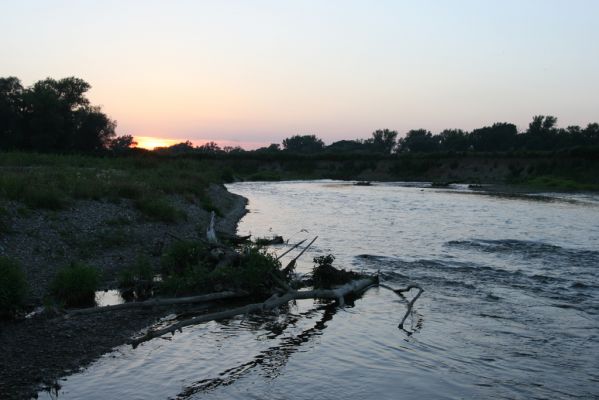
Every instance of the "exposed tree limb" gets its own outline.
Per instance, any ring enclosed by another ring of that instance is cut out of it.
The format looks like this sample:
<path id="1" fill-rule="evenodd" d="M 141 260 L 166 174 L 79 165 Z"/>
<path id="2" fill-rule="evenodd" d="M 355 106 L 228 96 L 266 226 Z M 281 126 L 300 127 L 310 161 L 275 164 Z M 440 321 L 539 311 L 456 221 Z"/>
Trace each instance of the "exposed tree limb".
<path id="1" fill-rule="evenodd" d="M 91 314 L 125 309 L 140 308 L 149 308 L 157 306 L 165 306 L 181 304 L 188 304 L 206 302 L 247 296 L 248 292 L 239 292 L 225 291 L 190 297 L 168 298 L 159 299 L 161 298 L 152 299 L 141 302 L 132 302 L 115 305 L 100 307 L 95 307 L 72 310 L 67 312 L 66 317 Z"/>
<path id="2" fill-rule="evenodd" d="M 268 311 L 278 307 L 292 300 L 315 298 L 340 300 L 349 294 L 357 294 L 378 282 L 378 277 L 369 277 L 362 279 L 356 280 L 334 289 L 321 289 L 305 291 L 294 291 L 288 292 L 282 295 L 275 294 L 262 303 L 256 303 L 220 312 L 202 315 L 174 324 L 169 327 L 152 331 L 148 331 L 144 336 L 131 340 L 129 343 L 135 347 L 139 344 L 157 337 L 180 330 L 184 327 L 214 320 L 220 320 L 230 318 L 237 315 L 262 312 Z"/>
<path id="3" fill-rule="evenodd" d="M 292 246 L 292 247 L 280 255 L 275 259 L 279 260 L 280 259 L 291 251 L 293 250 L 306 241 L 306 239 L 305 239 L 301 241 Z"/>
<path id="4" fill-rule="evenodd" d="M 295 258 L 291 260 L 288 264 L 283 270 L 284 274 L 288 274 L 292 272 L 295 267 L 296 262 L 304 253 L 316 240 L 318 237 L 317 235 Z"/>

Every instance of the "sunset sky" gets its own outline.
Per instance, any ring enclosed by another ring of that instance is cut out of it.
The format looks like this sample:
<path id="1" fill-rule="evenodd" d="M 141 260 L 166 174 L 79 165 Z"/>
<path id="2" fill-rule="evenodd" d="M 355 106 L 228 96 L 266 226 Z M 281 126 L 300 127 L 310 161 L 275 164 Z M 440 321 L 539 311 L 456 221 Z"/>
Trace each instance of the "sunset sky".
<path id="1" fill-rule="evenodd" d="M 402 134 L 410 129 L 424 128 L 437 132 L 444 128 L 471 129 L 499 121 L 509 121 L 524 129 L 534 114 L 557 115 L 559 126 L 599 122 L 599 0 L 442 1 L 108 1 L 0 1 L 0 76 L 18 76 L 26 86 L 46 77 L 78 76 L 91 83 L 90 99 L 118 122 L 118 133 L 177 141 L 190 140 L 197 144 L 211 139 L 220 143 L 255 148 L 295 134 L 316 134 L 328 143 L 341 139 L 365 138 L 378 128 L 396 129 Z"/>

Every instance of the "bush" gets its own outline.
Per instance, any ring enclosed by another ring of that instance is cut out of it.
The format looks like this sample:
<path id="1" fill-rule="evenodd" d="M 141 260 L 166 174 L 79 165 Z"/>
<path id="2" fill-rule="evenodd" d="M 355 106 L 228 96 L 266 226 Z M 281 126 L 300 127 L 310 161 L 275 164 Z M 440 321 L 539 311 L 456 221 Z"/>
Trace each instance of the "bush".
<path id="1" fill-rule="evenodd" d="M 70 265 L 59 270 L 56 275 L 50 286 L 50 293 L 56 300 L 68 307 L 87 306 L 93 305 L 95 301 L 95 293 L 98 287 L 100 275 L 98 271 L 94 268 L 81 263 L 71 263 Z"/>
<path id="2" fill-rule="evenodd" d="M 25 275 L 20 266 L 16 261 L 5 257 L 0 257 L 0 317 L 10 317 L 14 315 L 17 310 L 22 306 L 27 294 L 27 284 Z"/>
<path id="3" fill-rule="evenodd" d="M 272 288 L 276 285 L 272 274 L 277 274 L 281 280 L 285 279 L 280 270 L 280 262 L 273 256 L 264 250 L 257 247 L 248 248 L 238 265 L 231 265 L 216 267 L 210 257 L 206 247 L 199 243 L 179 241 L 174 243 L 165 254 L 162 261 L 163 280 L 160 286 L 161 292 L 173 295 L 178 295 L 217 291 L 225 289 L 242 289 L 254 294 L 270 293 Z"/>

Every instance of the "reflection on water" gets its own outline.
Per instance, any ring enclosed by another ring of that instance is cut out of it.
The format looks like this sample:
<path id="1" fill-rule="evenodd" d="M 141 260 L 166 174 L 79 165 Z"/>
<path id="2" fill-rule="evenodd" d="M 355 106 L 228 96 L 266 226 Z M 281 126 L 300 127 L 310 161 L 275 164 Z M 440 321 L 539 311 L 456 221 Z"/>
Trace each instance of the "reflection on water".
<path id="1" fill-rule="evenodd" d="M 313 247 L 300 260 L 298 271 L 310 272 L 312 257 L 332 252 L 340 266 L 380 274 L 387 285 L 398 288 L 415 282 L 425 289 L 405 327 L 411 335 L 396 328 L 407 303 L 389 290 L 373 288 L 353 305 L 340 309 L 302 300 L 277 314 L 245 317 L 187 328 L 174 336 L 153 340 L 134 350 L 125 346 L 99 360 L 85 372 L 68 377 L 58 394 L 58 398 L 156 398 L 215 399 L 279 398 L 307 399 L 366 398 L 591 398 L 599 396 L 599 278 L 599 198 L 595 195 L 490 196 L 461 186 L 433 190 L 422 185 L 378 184 L 359 186 L 330 181 L 324 182 L 245 183 L 229 185 L 230 190 L 250 198 L 249 211 L 238 230 L 260 237 L 278 234 L 293 242 L 320 235 Z M 291 246 L 276 247 L 280 254 Z"/>

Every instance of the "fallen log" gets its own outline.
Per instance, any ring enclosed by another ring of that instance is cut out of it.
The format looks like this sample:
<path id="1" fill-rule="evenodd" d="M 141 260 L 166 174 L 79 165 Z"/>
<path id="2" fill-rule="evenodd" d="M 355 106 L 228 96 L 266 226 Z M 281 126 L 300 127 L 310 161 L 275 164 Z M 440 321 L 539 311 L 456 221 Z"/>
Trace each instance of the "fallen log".
<path id="1" fill-rule="evenodd" d="M 131 340 L 129 344 L 135 347 L 144 342 L 164 335 L 168 333 L 173 333 L 187 326 L 194 325 L 215 320 L 220 320 L 230 318 L 239 315 L 269 311 L 282 305 L 292 300 L 308 299 L 312 298 L 329 299 L 333 299 L 338 301 L 340 305 L 344 305 L 344 297 L 350 294 L 357 294 L 362 292 L 369 287 L 378 283 L 378 277 L 370 277 L 352 281 L 344 285 L 334 289 L 320 289 L 304 291 L 290 291 L 282 295 L 275 294 L 262 303 L 256 303 L 220 312 L 201 315 L 187 320 L 181 321 L 166 328 L 148 331 L 145 335 Z"/>
<path id="2" fill-rule="evenodd" d="M 244 297 L 248 295 L 248 293 L 244 292 L 222 291 L 224 292 L 219 292 L 196 296 L 173 298 L 157 298 L 139 302 L 133 302 L 101 307 L 92 307 L 67 311 L 65 317 L 98 313 L 127 309 L 140 308 L 149 308 L 159 306 L 166 306 L 182 304 L 189 304 L 213 301 L 234 298 Z"/>

